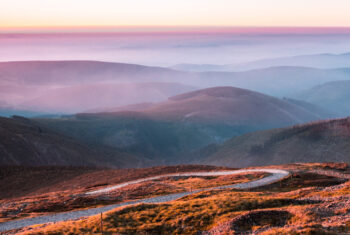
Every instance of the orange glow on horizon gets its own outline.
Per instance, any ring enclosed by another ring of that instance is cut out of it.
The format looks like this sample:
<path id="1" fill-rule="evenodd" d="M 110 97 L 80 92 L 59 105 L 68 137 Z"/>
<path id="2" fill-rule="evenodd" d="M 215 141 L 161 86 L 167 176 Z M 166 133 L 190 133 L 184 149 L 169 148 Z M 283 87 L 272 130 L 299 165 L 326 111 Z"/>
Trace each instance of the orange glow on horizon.
<path id="1" fill-rule="evenodd" d="M 98 30 L 114 27 L 129 29 L 138 28 L 174 27 L 187 28 L 204 26 L 209 27 L 226 27 L 230 26 L 243 27 L 350 27 L 350 15 L 348 11 L 350 7 L 350 0 L 336 0 L 332 1 L 326 0 L 248 0 L 244 1 L 220 0 L 215 1 L 209 0 L 150 0 L 146 1 L 142 0 L 64 0 L 0 0 L 0 30 L 9 30 L 66 29 L 87 29 L 94 28 Z"/>

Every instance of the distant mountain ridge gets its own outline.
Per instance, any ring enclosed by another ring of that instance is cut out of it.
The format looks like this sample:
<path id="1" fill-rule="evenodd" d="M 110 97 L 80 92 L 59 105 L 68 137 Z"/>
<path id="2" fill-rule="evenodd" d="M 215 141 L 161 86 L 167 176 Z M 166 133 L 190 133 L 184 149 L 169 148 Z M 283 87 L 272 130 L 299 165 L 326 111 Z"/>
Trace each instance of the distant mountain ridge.
<path id="1" fill-rule="evenodd" d="M 182 71 L 201 72 L 217 71 L 228 72 L 233 72 L 244 71 L 267 68 L 272 67 L 289 66 L 294 67 L 307 67 L 325 69 L 333 69 L 337 68 L 350 67 L 350 53 L 335 54 L 327 53 L 321 54 L 305 55 L 295 56 L 264 59 L 244 63 L 236 64 L 217 65 L 209 64 L 180 64 L 172 66 L 170 68 Z"/>
<path id="2" fill-rule="evenodd" d="M 240 72 L 204 72 L 200 73 L 175 71 L 170 69 L 129 64 L 86 61 L 30 61 L 26 62 L 0 62 L 0 103 L 6 103 L 11 109 L 60 113 L 64 111 L 70 113 L 81 112 L 87 110 L 106 107 L 115 107 L 129 105 L 135 103 L 158 102 L 174 95 L 183 93 L 195 88 L 204 88 L 222 86 L 232 86 L 251 90 L 278 97 L 290 97 L 291 95 L 327 82 L 341 80 L 350 80 L 350 69 L 319 69 L 303 67 L 292 67 L 288 66 L 276 67 Z M 129 100 L 124 94 L 134 98 Z M 68 110 L 62 110 L 66 106 Z"/>

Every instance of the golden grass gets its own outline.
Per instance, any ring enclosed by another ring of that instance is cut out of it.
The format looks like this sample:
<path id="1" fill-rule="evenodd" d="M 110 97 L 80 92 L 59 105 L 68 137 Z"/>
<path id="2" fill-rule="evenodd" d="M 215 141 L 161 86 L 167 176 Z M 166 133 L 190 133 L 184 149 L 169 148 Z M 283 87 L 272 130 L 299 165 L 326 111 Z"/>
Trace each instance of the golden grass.
<path id="1" fill-rule="evenodd" d="M 145 182 L 134 185 L 127 186 L 123 188 L 107 194 L 102 197 L 100 195 L 90 196 L 81 196 L 77 197 L 72 195 L 72 192 L 68 191 L 55 193 L 50 193 L 39 196 L 34 196 L 26 198 L 21 198 L 19 201 L 11 200 L 11 207 L 0 209 L 0 222 L 4 222 L 15 219 L 27 217 L 32 217 L 52 213 L 56 213 L 66 211 L 70 211 L 85 208 L 97 207 L 110 204 L 156 196 L 182 192 L 203 188 L 209 188 L 224 185 L 236 184 L 262 178 L 268 175 L 267 173 L 252 173 L 250 174 L 245 174 L 209 177 L 170 177 L 153 181 Z M 18 214 L 13 213 L 13 211 L 18 211 L 19 207 L 23 209 Z M 23 203 L 27 205 L 23 208 L 22 207 Z"/>
<path id="2" fill-rule="evenodd" d="M 295 204 L 294 200 L 287 198 L 276 197 L 257 192 L 235 192 L 224 190 L 215 190 L 217 191 L 205 192 L 189 196 L 171 203 L 161 204 L 141 204 L 111 211 L 104 215 L 104 230 L 109 233 L 134 234 L 145 234 L 151 232 L 166 234 L 195 234 L 200 230 L 207 230 L 216 224 L 240 214 L 240 213 L 256 209 L 273 208 L 277 208 L 289 206 Z M 46 226 L 45 229 L 39 231 L 48 234 L 59 232 L 65 234 L 93 233 L 99 231 L 99 217 L 94 216 L 84 220 L 64 222 Z M 24 234 L 36 234 L 38 231 L 29 232 Z"/>
<path id="3" fill-rule="evenodd" d="M 207 231 L 245 215 L 254 215 L 253 212 L 262 211 L 282 211 L 288 214 L 285 226 L 276 225 L 278 218 L 262 216 L 257 219 L 258 223 L 251 221 L 241 227 L 248 232 L 256 232 L 260 234 L 333 234 L 341 232 L 350 232 L 350 221 L 343 216 L 350 213 L 350 207 L 342 207 L 343 203 L 341 198 L 350 195 L 350 181 L 336 187 L 341 181 L 328 177 L 305 173 L 299 173 L 271 188 L 265 188 L 254 191 L 246 192 L 228 189 L 207 191 L 187 196 L 172 202 L 160 204 L 140 204 L 117 209 L 108 212 L 103 215 L 104 234 L 196 234 L 200 231 Z M 100 232 L 100 215 L 83 219 L 38 226 L 30 230 L 26 227 L 21 234 L 91 234 Z M 247 175 L 242 178 L 219 177 L 206 179 L 194 177 L 176 179 L 168 178 L 161 182 L 152 182 L 152 184 L 160 183 L 173 186 L 178 189 L 190 186 L 194 188 L 214 186 L 218 183 L 223 184 L 228 183 L 232 180 L 247 180 Z M 321 164 L 305 164 L 300 168 L 305 169 L 314 166 L 321 169 L 331 167 L 342 171 L 343 165 Z M 333 211 L 328 215 L 321 215 L 318 210 L 325 208 Z M 155 189 L 154 193 L 162 193 L 152 186 L 147 188 Z M 329 223 L 323 228 L 324 221 Z M 261 177 L 260 174 L 253 177 Z M 149 191 L 142 191 L 144 194 Z M 307 200 L 300 200 L 302 197 Z"/>
<path id="4" fill-rule="evenodd" d="M 254 180 L 260 179 L 266 177 L 271 174 L 262 172 L 255 172 L 257 173 L 240 174 L 234 175 L 214 176 L 198 177 L 200 176 L 182 177 L 170 177 L 158 180 L 165 184 L 166 184 L 185 189 L 187 191 L 195 189 L 210 188 L 220 186 L 229 185 L 247 182 Z"/>

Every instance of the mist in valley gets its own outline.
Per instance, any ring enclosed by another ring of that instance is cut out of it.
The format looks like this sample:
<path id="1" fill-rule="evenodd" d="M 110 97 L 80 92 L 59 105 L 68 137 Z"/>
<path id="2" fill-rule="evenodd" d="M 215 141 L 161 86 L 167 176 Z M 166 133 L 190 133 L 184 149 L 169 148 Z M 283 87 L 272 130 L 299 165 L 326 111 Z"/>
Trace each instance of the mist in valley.
<path id="1" fill-rule="evenodd" d="M 350 104 L 347 87 L 350 80 L 350 34 L 347 30 L 311 29 L 307 32 L 303 29 L 244 29 L 233 28 L 222 30 L 205 30 L 162 32 L 89 32 L 81 33 L 44 32 L 18 34 L 4 33 L 0 35 L 0 108 L 0 115 L 8 117 L 14 115 L 27 117 L 30 124 L 57 133 L 94 148 L 90 157 L 107 147 L 108 156 L 122 154 L 131 154 L 139 166 L 196 162 L 213 154 L 225 141 L 249 133 L 277 128 L 283 128 L 318 121 L 349 116 Z M 113 165 L 121 164 L 121 160 L 107 160 Z"/>

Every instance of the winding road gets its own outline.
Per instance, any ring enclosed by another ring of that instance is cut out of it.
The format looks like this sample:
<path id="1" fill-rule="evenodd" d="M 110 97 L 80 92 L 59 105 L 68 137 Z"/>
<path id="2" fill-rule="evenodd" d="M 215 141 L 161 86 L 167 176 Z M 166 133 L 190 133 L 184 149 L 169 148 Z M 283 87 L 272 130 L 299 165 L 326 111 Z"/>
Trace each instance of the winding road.
<path id="1" fill-rule="evenodd" d="M 176 177 L 183 176 L 217 176 L 248 173 L 261 172 L 270 173 L 270 175 L 261 179 L 239 184 L 229 185 L 197 190 L 190 192 L 177 193 L 149 198 L 126 202 L 95 208 L 59 213 L 51 215 L 41 216 L 31 218 L 23 219 L 0 223 L 0 232 L 11 230 L 34 225 L 52 222 L 57 222 L 78 219 L 82 217 L 86 217 L 109 211 L 116 208 L 129 205 L 134 205 L 140 203 L 162 203 L 172 201 L 191 194 L 216 189 L 249 189 L 263 186 L 271 184 L 281 180 L 289 176 L 289 172 L 284 170 L 274 169 L 247 169 L 243 170 L 226 171 L 206 172 L 194 172 L 162 175 L 153 177 L 144 178 L 137 180 L 131 181 L 113 186 L 103 188 L 98 190 L 87 192 L 86 195 L 101 194 L 130 185 L 172 176 Z"/>

